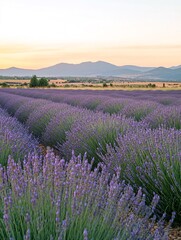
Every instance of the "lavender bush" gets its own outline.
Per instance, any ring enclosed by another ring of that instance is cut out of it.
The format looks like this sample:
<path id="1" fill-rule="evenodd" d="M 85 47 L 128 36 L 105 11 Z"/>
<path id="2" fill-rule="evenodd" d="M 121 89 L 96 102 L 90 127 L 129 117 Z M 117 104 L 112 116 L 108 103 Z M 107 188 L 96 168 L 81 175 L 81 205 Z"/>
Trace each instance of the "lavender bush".
<path id="1" fill-rule="evenodd" d="M 162 212 L 166 211 L 170 216 L 173 210 L 177 212 L 176 221 L 179 223 L 181 219 L 181 187 L 180 182 L 181 178 L 181 132 L 173 129 L 168 130 L 161 128 L 153 131 L 149 129 L 143 129 L 136 132 L 131 131 L 117 139 L 117 145 L 113 146 L 107 146 L 107 153 L 104 157 L 102 154 L 102 159 L 109 167 L 113 171 L 119 168 L 121 169 L 121 179 L 124 179 L 131 184 L 137 189 L 141 186 L 146 194 L 148 202 L 150 202 L 154 193 L 158 194 L 160 197 L 160 202 L 157 211 Z"/>
<path id="2" fill-rule="evenodd" d="M 155 195 L 150 206 L 145 205 L 145 196 L 140 188 L 137 193 L 134 193 L 133 188 L 123 182 L 119 182 L 119 175 L 115 174 L 111 179 L 107 169 L 104 164 L 100 164 L 91 172 L 92 165 L 88 163 L 86 157 L 81 161 L 80 157 L 72 156 L 71 160 L 67 163 L 63 160 L 55 156 L 50 149 L 44 157 L 31 154 L 23 161 L 23 168 L 10 157 L 8 161 L 8 169 L 0 168 L 0 234 L 0 239 L 12 239 L 16 240 L 33 239 L 53 239 L 58 240 L 62 239 L 73 240 L 86 240 L 90 239 L 101 240 L 164 240 L 168 239 L 168 232 L 170 225 L 173 222 L 174 214 L 168 226 L 164 228 L 163 218 L 155 222 L 156 218 L 154 214 L 154 210 L 159 200 L 159 196 Z M 154 227 L 156 223 L 157 228 Z"/>
<path id="3" fill-rule="evenodd" d="M 25 157 L 23 156 L 29 153 L 27 152 L 34 151 L 39 151 L 38 148 L 38 143 L 28 132 L 24 127 L 24 126 L 19 123 L 15 118 L 11 117 L 5 112 L 1 109 L 0 110 L 0 164 L 3 165 L 7 165 L 7 159 L 9 155 L 12 155 L 13 157 L 16 161 L 21 160 Z"/>
<path id="4" fill-rule="evenodd" d="M 37 109 L 36 109 L 30 114 L 26 124 L 30 130 L 35 136 L 40 137 L 41 137 L 44 132 L 46 127 L 52 118 L 53 117 L 59 112 L 64 110 L 68 108 L 68 106 L 67 104 L 63 104 L 53 103 L 49 102 L 48 104 L 41 106 Z"/>
<path id="5" fill-rule="evenodd" d="M 157 128 L 161 126 L 163 126 L 166 128 L 170 128 L 181 129 L 181 106 L 173 106 L 171 107 L 160 107 L 156 109 L 150 114 L 145 118 L 145 122 L 147 122 L 151 128 Z"/>
<path id="6" fill-rule="evenodd" d="M 17 110 L 15 113 L 15 117 L 21 122 L 25 124 L 28 118 L 34 110 L 39 108 L 44 105 L 49 104 L 49 102 L 45 100 L 37 99 L 33 99 L 29 100 L 30 101 L 24 103 L 24 101 L 21 105 Z"/>
<path id="7" fill-rule="evenodd" d="M 115 114 L 121 112 L 121 111 L 124 107 L 125 105 L 129 103 L 129 100 L 127 99 L 123 99 L 125 98 L 121 99 L 107 98 L 106 100 L 101 102 L 97 107 L 96 110 L 101 111 L 103 111 L 105 113 Z"/>
<path id="8" fill-rule="evenodd" d="M 74 150 L 76 154 L 83 154 L 87 151 L 88 157 L 95 157 L 95 163 L 99 162 L 100 158 L 98 154 L 98 148 L 104 155 L 106 152 L 106 144 L 111 143 L 109 144 L 113 145 L 119 133 L 120 134 L 125 134 L 126 131 L 131 128 L 133 130 L 140 127 L 138 124 L 131 119 L 127 119 L 121 116 L 111 116 L 100 113 L 94 113 L 86 115 L 81 119 L 73 124 L 72 128 L 66 134 L 66 141 L 60 148 L 61 153 L 66 157 L 70 158 L 72 150 Z"/>
<path id="9" fill-rule="evenodd" d="M 81 106 L 88 109 L 93 110 L 95 110 L 100 103 L 101 102 L 106 100 L 106 98 L 98 96 L 97 97 L 93 96 L 85 96 L 87 95 L 81 97 L 83 98 L 81 100 L 83 101 L 80 101 L 79 106 Z"/>
<path id="10" fill-rule="evenodd" d="M 46 128 L 44 134 L 43 132 L 42 140 L 46 145 L 50 146 L 54 146 L 55 148 L 59 145 L 61 145 L 65 142 L 66 138 L 66 132 L 71 130 L 73 124 L 83 118 L 86 114 L 90 114 L 87 110 L 83 110 L 78 108 L 75 108 L 70 106 L 63 110 L 59 112 L 56 116 L 52 118 Z"/>
<path id="11" fill-rule="evenodd" d="M 79 105 L 81 100 L 82 100 L 81 97 L 79 97 L 73 94 L 67 94 L 63 93 L 59 94 L 55 93 L 54 94 L 50 94 L 50 99 L 55 102 L 61 102 L 66 103 L 73 106 L 77 106 Z"/>
<path id="12" fill-rule="evenodd" d="M 151 101 L 139 101 L 131 100 L 133 101 L 129 101 L 121 111 L 121 114 L 125 115 L 127 117 L 131 117 L 135 119 L 136 121 L 140 121 L 142 120 L 151 112 L 159 105 Z"/>
<path id="13" fill-rule="evenodd" d="M 4 94 L 0 95 L 0 102 L 1 106 L 7 110 L 11 115 L 14 115 L 18 108 L 24 103 L 30 100 L 30 98 L 28 98 L 20 96 L 14 96 L 14 98 L 12 94 L 6 94 L 2 93 Z"/>

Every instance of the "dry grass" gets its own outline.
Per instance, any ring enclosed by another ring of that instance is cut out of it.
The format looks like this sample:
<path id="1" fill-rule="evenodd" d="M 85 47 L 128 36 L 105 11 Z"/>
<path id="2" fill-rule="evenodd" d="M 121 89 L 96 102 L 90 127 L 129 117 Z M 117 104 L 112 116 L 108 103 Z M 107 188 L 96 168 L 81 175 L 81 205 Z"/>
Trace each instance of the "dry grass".
<path id="1" fill-rule="evenodd" d="M 111 87 L 109 83 L 107 83 L 107 87 L 103 87 L 103 83 L 96 83 L 98 84 L 86 82 L 70 83 L 69 83 L 65 80 L 61 79 L 53 80 L 53 79 L 49 81 L 49 84 L 54 84 L 57 86 L 56 89 L 76 89 L 95 90 L 181 90 L 181 82 L 164 82 L 166 83 L 160 82 L 132 82 L 126 81 L 116 82 L 112 82 L 112 83 Z M 3 79 L 5 80 L 0 80 L 0 83 L 6 82 L 14 84 L 16 83 L 21 84 L 27 83 L 27 84 L 31 81 L 27 79 L 21 80 L 17 79 L 11 80 L 13 79 Z M 155 87 L 148 87 L 147 88 L 148 84 L 155 84 Z M 16 87 L 16 85 L 13 86 Z"/>

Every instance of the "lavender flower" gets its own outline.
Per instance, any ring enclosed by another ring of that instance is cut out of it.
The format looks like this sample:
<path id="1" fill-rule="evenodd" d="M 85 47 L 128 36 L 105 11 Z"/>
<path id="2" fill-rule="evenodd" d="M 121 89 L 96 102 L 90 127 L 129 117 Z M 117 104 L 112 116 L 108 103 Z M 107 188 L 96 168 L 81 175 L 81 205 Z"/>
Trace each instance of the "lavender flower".
<path id="1" fill-rule="evenodd" d="M 92 165 L 88 163 L 87 159 L 82 160 L 80 157 L 72 156 L 71 160 L 67 163 L 59 158 L 48 148 L 47 155 L 38 157 L 34 153 L 25 158 L 22 168 L 11 159 L 8 163 L 7 169 L 4 169 L 8 177 L 8 181 L 4 185 L 1 191 L 2 201 L 4 208 L 4 220 L 1 216 L 0 227 L 0 237 L 6 236 L 8 240 L 12 236 L 16 239 L 70 239 L 103 239 L 107 240 L 114 239 L 133 239 L 137 240 L 154 239 L 157 235 L 157 239 L 164 240 L 168 233 L 168 229 L 164 227 L 163 219 L 159 220 L 159 227 L 155 232 L 153 228 L 154 219 L 150 220 L 153 214 L 153 206 L 147 206 L 144 201 L 145 197 L 141 189 L 136 194 L 131 186 L 119 181 L 119 175 L 111 177 L 106 166 L 101 163 L 92 171 Z M 17 194 L 16 189 L 21 189 L 22 194 Z M 22 181 L 17 181 L 20 175 Z M 33 166 L 40 166 L 34 169 Z M 21 183 L 26 181 L 26 185 Z M 7 192 L 10 187 L 11 191 Z M 56 177 L 53 176 L 56 172 Z M 74 204 L 74 209 L 71 208 Z M 153 201 L 155 202 L 156 196 Z"/>

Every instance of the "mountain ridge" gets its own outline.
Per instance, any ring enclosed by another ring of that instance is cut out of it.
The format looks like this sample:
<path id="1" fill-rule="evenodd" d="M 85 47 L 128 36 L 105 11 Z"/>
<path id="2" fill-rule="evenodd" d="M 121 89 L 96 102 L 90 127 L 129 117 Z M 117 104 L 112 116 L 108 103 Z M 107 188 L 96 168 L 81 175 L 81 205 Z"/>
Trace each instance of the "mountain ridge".
<path id="1" fill-rule="evenodd" d="M 145 78 L 149 79 L 168 80 L 176 80 L 181 81 L 181 65 L 175 66 L 168 68 L 160 66 L 161 67 L 145 67 L 133 65 L 128 65 L 118 66 L 108 62 L 102 61 L 91 62 L 90 60 L 86 62 L 82 62 L 78 64 L 68 63 L 58 63 L 54 65 L 47 67 L 36 69 L 31 69 L 12 67 L 4 69 L 0 69 L 0 76 L 13 77 L 13 76 L 22 77 L 29 77 L 33 75 L 37 75 L 39 77 L 94 77 L 98 76 L 111 77 L 119 77 L 135 79 L 140 79 L 140 80 Z"/>

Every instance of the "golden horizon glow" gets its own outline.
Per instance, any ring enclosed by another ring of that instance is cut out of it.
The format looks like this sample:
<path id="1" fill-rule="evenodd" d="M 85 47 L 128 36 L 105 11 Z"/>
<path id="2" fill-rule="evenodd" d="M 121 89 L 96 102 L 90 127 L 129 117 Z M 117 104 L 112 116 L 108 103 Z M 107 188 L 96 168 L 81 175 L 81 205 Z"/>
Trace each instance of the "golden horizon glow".
<path id="1" fill-rule="evenodd" d="M 0 27 L 1 31 L 0 40 L 0 68 L 18 67 L 23 68 L 36 69 L 49 66 L 63 62 L 70 63 L 78 63 L 88 61 L 106 61 L 119 66 L 124 65 L 154 66 L 152 67 L 162 66 L 169 67 L 177 65 L 181 65 L 181 0 L 152 0 L 149 4 L 142 0 L 129 0 L 125 1 L 121 0 L 95 0 L 87 1 L 79 0 L 75 1 L 71 0 L 63 1 L 65 0 L 1 0 L 0 5 Z"/>

